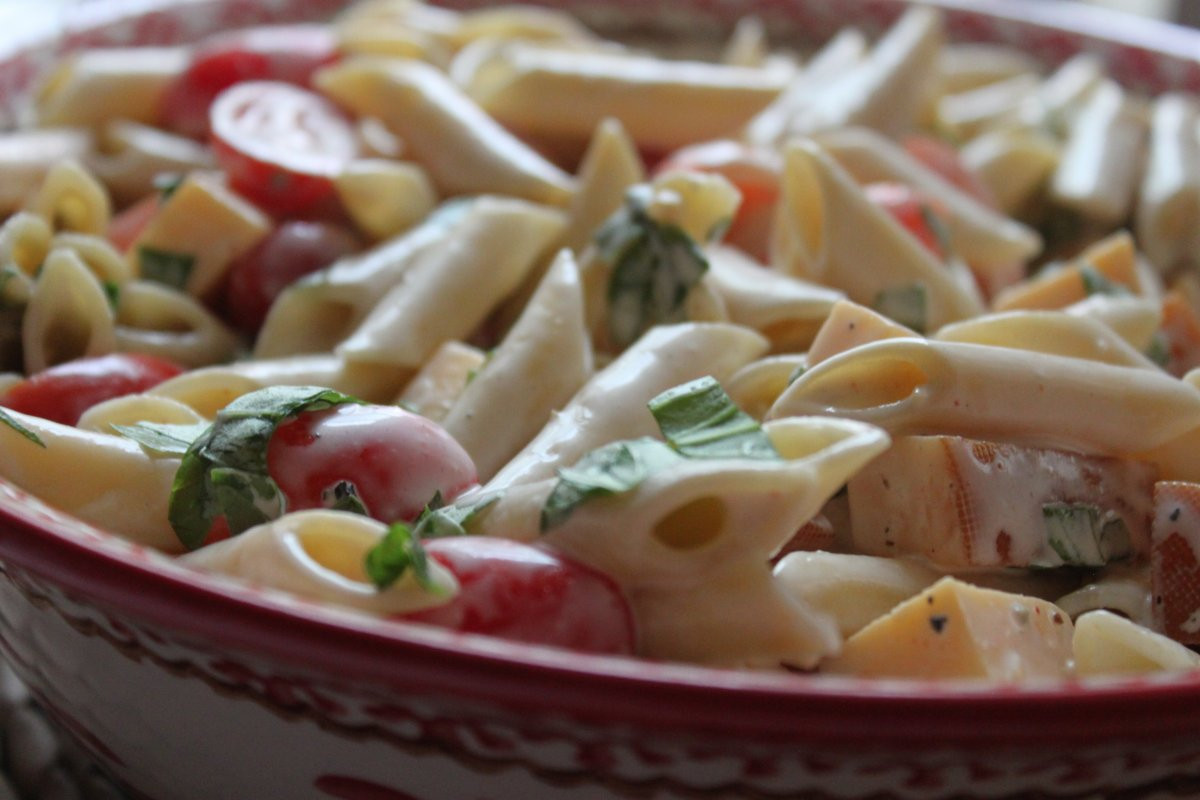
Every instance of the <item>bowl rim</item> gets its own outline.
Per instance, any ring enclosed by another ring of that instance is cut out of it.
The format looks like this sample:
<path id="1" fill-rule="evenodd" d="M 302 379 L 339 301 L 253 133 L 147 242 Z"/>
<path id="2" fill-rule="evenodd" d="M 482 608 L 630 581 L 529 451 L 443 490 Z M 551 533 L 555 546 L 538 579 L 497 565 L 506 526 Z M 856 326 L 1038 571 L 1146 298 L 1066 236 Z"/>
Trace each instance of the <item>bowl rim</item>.
<path id="1" fill-rule="evenodd" d="M 640 729 L 687 730 L 727 738 L 754 738 L 777 743 L 813 742 L 829 747 L 877 744 L 897 748 L 1012 746 L 1030 747 L 1099 744 L 1130 733 L 1163 738 L 1193 734 L 1200 709 L 1200 670 L 1161 676 L 1009 686 L 927 681 L 899 681 L 739 671 L 574 653 L 449 632 L 405 622 L 381 622 L 199 573 L 56 511 L 0 479 L 0 570 L 11 579 L 23 572 L 55 585 L 66 597 L 191 641 L 267 660 L 300 677 L 332 676 L 377 691 L 448 696 L 519 714 L 536 712 Z M 1200 50 L 1200 33 L 1176 26 L 1030 0 L 926 0 L 927 5 L 1075 34 L 1114 45 L 1138 47 L 1194 63 Z M 108 4 L 82 4 L 64 34 L 118 22 L 130 16 L 211 5 L 215 0 L 116 0 Z M 58 36 L 0 43 L 0 61 L 35 48 L 56 48 Z M 883 0 L 882 5 L 898 8 L 904 0 Z"/>

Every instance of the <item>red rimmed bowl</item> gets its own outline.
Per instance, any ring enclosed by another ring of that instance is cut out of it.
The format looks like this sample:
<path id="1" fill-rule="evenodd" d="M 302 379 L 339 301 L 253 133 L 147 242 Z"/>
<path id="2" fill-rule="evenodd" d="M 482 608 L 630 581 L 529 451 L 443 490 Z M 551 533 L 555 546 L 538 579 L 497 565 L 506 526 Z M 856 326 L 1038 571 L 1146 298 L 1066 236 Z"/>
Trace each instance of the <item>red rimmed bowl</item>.
<path id="1" fill-rule="evenodd" d="M 196 573 L 56 512 L 23 493 L 0 483 L 0 647 L 54 718 L 135 796 L 168 800 L 211 798 L 342 798 L 346 800 L 508 800 L 512 798 L 1057 798 L 1200 797 L 1200 675 L 1005 689 L 722 671 L 568 653 L 386 623 Z M 1084 48 L 1103 54 L 1115 75 L 1138 88 L 1200 90 L 1200 35 L 1149 24 L 1114 27 L 1106 16 L 1074 15 L 1056 4 L 943 0 L 953 36 L 1018 44 L 1053 63 Z M 38 70 L 65 49 L 98 44 L 180 42 L 223 27 L 325 16 L 341 4 L 330 0 L 132 1 L 81 5 L 63 20 L 67 32 L 54 40 L 11 44 L 0 56 L 0 102 L 12 110 Z M 777 37 L 823 38 L 847 23 L 878 31 L 901 12 L 899 0 L 714 0 L 604 3 L 573 0 L 565 4 L 607 30 L 712 33 L 745 13 L 758 13 Z"/>

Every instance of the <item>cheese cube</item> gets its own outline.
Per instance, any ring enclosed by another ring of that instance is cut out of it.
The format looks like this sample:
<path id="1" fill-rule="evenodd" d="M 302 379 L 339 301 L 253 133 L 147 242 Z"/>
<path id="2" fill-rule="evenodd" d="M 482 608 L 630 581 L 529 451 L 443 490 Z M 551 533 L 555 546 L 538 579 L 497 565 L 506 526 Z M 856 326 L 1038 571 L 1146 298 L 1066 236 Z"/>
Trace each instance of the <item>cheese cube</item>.
<path id="1" fill-rule="evenodd" d="M 1068 615 L 1049 602 L 1032 597 L 979 588 L 948 576 L 847 638 L 841 653 L 820 666 L 823 672 L 870 677 L 928 679 L 984 679 L 1008 682 L 1069 677 L 1072 671 L 1072 624 Z"/>

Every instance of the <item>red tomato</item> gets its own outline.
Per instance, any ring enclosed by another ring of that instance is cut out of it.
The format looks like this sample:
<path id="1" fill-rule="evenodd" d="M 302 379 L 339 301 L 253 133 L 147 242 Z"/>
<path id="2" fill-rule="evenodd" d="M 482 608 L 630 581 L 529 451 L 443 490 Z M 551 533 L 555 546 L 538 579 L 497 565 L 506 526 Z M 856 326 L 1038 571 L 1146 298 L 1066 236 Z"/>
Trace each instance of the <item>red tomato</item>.
<path id="1" fill-rule="evenodd" d="M 904 147 L 912 157 L 956 187 L 991 208 L 995 208 L 995 200 L 990 190 L 976 174 L 967 169 L 963 163 L 957 150 L 949 144 L 932 136 L 914 135 L 904 140 Z"/>
<path id="2" fill-rule="evenodd" d="M 927 249 L 939 259 L 944 261 L 949 255 L 943 233 L 935 226 L 944 225 L 933 203 L 923 195 L 905 184 L 886 182 L 868 184 L 862 188 L 870 200 L 888 212 Z"/>
<path id="3" fill-rule="evenodd" d="M 159 116 L 164 127 L 195 138 L 205 138 L 209 128 L 209 108 L 219 93 L 237 83 L 254 80 L 273 80 L 309 87 L 314 70 L 339 58 L 336 36 L 328 25 L 291 25 L 262 27 L 224 33 L 209 38 L 197 47 L 187 68 L 165 91 Z"/>
<path id="4" fill-rule="evenodd" d="M 739 190 L 742 200 L 734 219 L 724 239 L 763 261 L 768 257 L 770 227 L 779 192 L 781 165 L 773 154 L 730 140 L 719 140 L 686 147 L 673 153 L 660 163 L 654 173 L 659 174 L 673 170 L 689 170 L 716 173 L 726 178 Z"/>
<path id="5" fill-rule="evenodd" d="M 233 188 L 268 211 L 281 216 L 298 214 L 317 206 L 334 195 L 333 179 L 357 153 L 357 140 L 351 123 L 334 105 L 315 93 L 283 83 L 262 81 L 236 84 L 219 95 L 210 110 L 212 145 L 219 164 L 224 169 Z"/>
<path id="6" fill-rule="evenodd" d="M 500 538 L 469 536 L 432 539 L 423 542 L 427 553 L 457 576 L 461 590 L 448 604 L 403 615 L 404 619 L 471 633 L 482 633 L 516 641 L 557 646 L 585 652 L 632 654 L 636 643 L 632 613 L 618 586 L 608 576 L 546 548 Z"/>
<path id="7" fill-rule="evenodd" d="M 121 252 L 127 251 L 156 214 L 161 204 L 161 197 L 156 193 L 140 200 L 112 217 L 109 223 L 107 231 L 107 237 L 117 250 Z"/>
<path id="8" fill-rule="evenodd" d="M 259 244 L 230 267 L 224 290 L 224 311 L 231 322 L 248 335 L 254 335 L 262 325 L 270 306 L 283 289 L 299 278 L 325 267 L 342 257 L 358 251 L 361 247 L 358 238 L 346 228 L 328 223 L 299 221 L 288 221 L 280 225 Z"/>
<path id="9" fill-rule="evenodd" d="M 289 510 L 328 507 L 330 494 L 338 482 L 351 482 L 371 516 L 384 522 L 413 521 L 438 492 L 447 503 L 477 482 L 477 474 L 470 456 L 445 430 L 432 421 L 395 406 L 345 404 L 318 411 L 304 412 L 276 427 L 267 448 L 267 471 L 287 498 Z"/>
<path id="10" fill-rule="evenodd" d="M 13 386 L 0 399 L 0 404 L 16 411 L 37 416 L 67 425 L 75 425 L 84 411 L 97 403 L 120 396 L 142 392 L 182 372 L 182 367 L 165 359 L 145 354 L 133 353 L 117 353 L 104 356 L 83 358 L 57 365 L 34 375 Z"/>

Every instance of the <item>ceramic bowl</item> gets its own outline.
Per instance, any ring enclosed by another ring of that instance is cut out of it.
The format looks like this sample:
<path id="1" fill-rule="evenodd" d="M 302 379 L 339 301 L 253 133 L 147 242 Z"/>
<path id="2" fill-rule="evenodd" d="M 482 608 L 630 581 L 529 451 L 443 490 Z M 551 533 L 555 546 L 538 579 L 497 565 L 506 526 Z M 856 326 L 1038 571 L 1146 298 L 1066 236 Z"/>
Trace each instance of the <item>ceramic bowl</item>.
<path id="1" fill-rule="evenodd" d="M 516 798 L 991 798 L 1200 797 L 1200 675 L 1004 689 L 725 671 L 568 653 L 393 623 L 383 623 L 195 573 L 62 514 L 0 483 L 0 646 L 52 717 L 134 797 L 179 800 L 254 798 L 373 800 L 512 800 Z M 1200 89 L 1200 34 L 1067 11 L 1060 3 L 943 0 L 953 37 L 1018 44 L 1052 64 L 1085 48 L 1103 55 L 1115 75 L 1139 89 Z M 73 6 L 56 38 L 8 43 L 0 55 L 0 103 L 9 115 L 37 72 L 63 51 L 89 45 L 184 41 L 214 30 L 261 22 L 321 18 L 341 4 L 332 0 L 124 0 Z M 670 34 L 716 32 L 747 12 L 759 14 L 776 37 L 822 38 L 851 22 L 876 33 L 903 9 L 895 0 L 700 0 L 591 2 L 563 2 L 599 26 Z"/>

